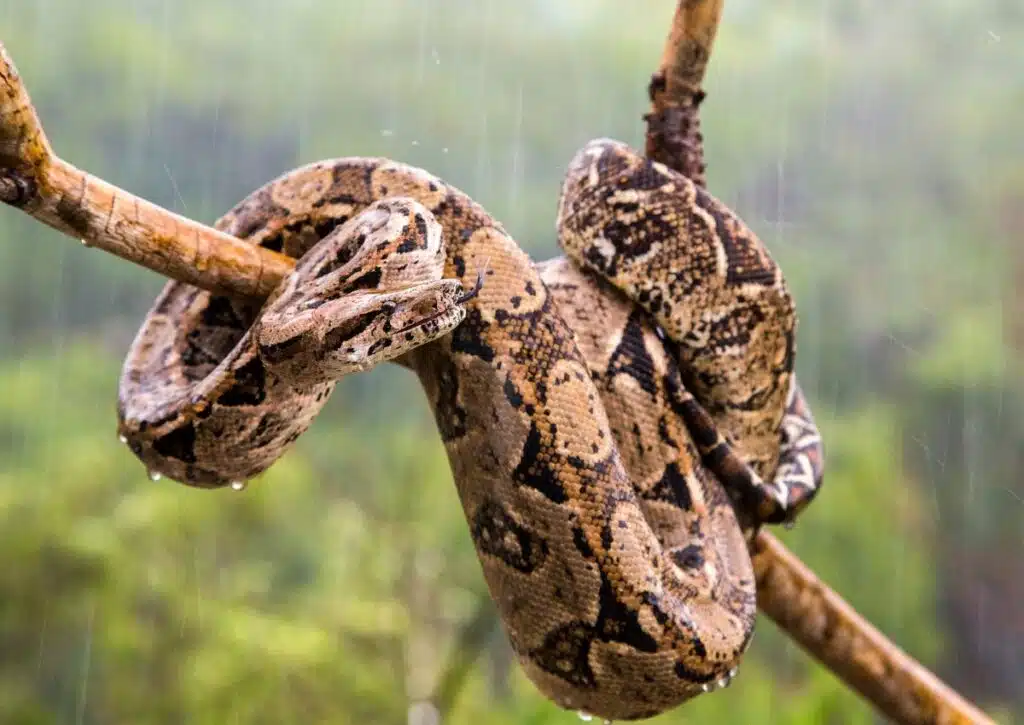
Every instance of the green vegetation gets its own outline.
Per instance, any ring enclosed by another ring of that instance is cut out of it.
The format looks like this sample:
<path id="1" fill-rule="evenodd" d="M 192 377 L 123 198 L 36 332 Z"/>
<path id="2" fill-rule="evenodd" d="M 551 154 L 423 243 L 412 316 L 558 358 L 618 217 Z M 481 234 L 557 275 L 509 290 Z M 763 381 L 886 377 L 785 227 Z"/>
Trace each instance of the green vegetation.
<path id="1" fill-rule="evenodd" d="M 483 621 L 484 653 L 457 683 L 445 723 L 575 723 L 540 697 L 513 665 L 486 595 L 442 448 L 415 379 L 392 367 L 347 380 L 297 449 L 241 495 L 153 482 L 116 439 L 114 405 L 120 358 L 161 282 L 157 276 L 77 245 L 12 210 L 0 211 L 0 512 L 5 536 L 0 577 L 0 723 L 30 724 L 404 723 L 410 698 L 425 697 L 448 667 L 466 624 Z M 1024 233 L 1020 130 L 1024 125 L 1024 39 L 1011 2 L 883 7 L 880 0 L 805 8 L 730 0 L 711 66 L 704 117 L 712 187 L 761 233 L 785 268 L 801 309 L 799 370 L 825 432 L 829 467 L 824 494 L 785 541 L 872 621 L 907 650 L 988 706 L 1023 717 L 1024 486 L 1019 482 L 1024 426 L 1023 342 L 1010 334 L 1024 311 L 1024 252 L 1011 244 Z M 427 167 L 483 202 L 538 259 L 554 254 L 554 205 L 564 165 L 586 138 L 606 135 L 641 144 L 646 80 L 657 62 L 673 2 L 569 0 L 509 3 L 462 0 L 300 0 L 242 6 L 229 0 L 0 2 L 0 37 L 16 60 L 58 154 L 154 201 L 208 222 L 257 185 L 300 163 L 339 155 L 384 155 Z M 655 720 L 666 723 L 872 723 L 868 708 L 765 622 L 734 686 Z"/>

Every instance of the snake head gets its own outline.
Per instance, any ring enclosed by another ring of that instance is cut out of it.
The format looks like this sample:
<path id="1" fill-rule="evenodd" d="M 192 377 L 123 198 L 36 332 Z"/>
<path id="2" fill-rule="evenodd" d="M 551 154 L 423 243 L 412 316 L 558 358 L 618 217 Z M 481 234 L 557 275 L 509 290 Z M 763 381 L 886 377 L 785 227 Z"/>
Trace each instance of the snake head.
<path id="1" fill-rule="evenodd" d="M 272 374 L 303 384 L 326 382 L 398 357 L 451 332 L 466 316 L 464 304 L 476 294 L 476 289 L 465 294 L 460 280 L 443 277 L 445 260 L 440 226 L 427 209 L 413 200 L 396 197 L 377 202 L 319 242 L 301 260 L 264 307 L 253 329 L 261 358 Z"/>
<path id="2" fill-rule="evenodd" d="M 393 359 L 449 333 L 465 318 L 465 310 L 460 301 L 465 296 L 459 280 L 443 279 L 398 290 L 357 292 L 298 313 L 283 326 L 261 324 L 256 336 L 260 357 L 273 374 L 305 384 L 331 381 Z"/>

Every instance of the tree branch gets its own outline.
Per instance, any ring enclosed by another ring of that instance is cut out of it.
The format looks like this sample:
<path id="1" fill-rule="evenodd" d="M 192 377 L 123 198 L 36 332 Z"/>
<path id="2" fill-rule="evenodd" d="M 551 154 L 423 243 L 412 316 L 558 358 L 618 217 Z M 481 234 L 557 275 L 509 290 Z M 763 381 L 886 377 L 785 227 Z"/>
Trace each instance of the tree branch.
<path id="1" fill-rule="evenodd" d="M 647 123 L 646 156 L 678 170 L 701 186 L 706 186 L 704 153 L 698 109 L 705 96 L 701 87 L 723 9 L 723 0 L 679 0 L 659 66 L 647 86 L 652 108 L 643 118 Z"/>
<path id="2" fill-rule="evenodd" d="M 816 576 L 776 538 L 762 531 L 754 543 L 754 561 L 758 587 L 758 604 L 762 611 L 807 651 L 894 722 L 907 725 L 943 724 L 948 725 L 995 725 L 993 721 L 889 640 Z"/>
<path id="3" fill-rule="evenodd" d="M 952 725 L 995 725 L 991 720 L 882 635 L 770 533 L 761 530 L 753 546 L 759 609 L 815 658 L 893 721 L 905 725 L 945 724 Z M 705 95 L 701 89 L 725 0 L 679 0 L 658 70 L 652 76 L 649 88 L 653 108 L 644 118 L 648 125 L 646 147 L 648 156 L 691 177 L 701 186 L 705 185 L 703 141 L 699 129 L 698 107 Z"/>
<path id="4" fill-rule="evenodd" d="M 5 48 L 0 42 L 0 200 L 74 238 L 169 277 L 218 294 L 257 299 L 265 298 L 294 265 L 290 258 L 253 245 L 166 210 L 88 174 L 63 161 L 52 152 L 31 101 Z M 820 581 L 774 538 L 763 532 L 757 542 L 758 599 L 761 609 L 812 654 L 898 723 L 992 723 L 884 638 Z M 697 121 L 697 107 L 703 95 L 700 88 L 721 12 L 722 0 L 680 0 L 662 62 L 651 83 L 652 112 L 647 117 L 649 128 L 660 124 L 661 132 L 648 133 L 648 153 L 703 181 L 703 153 Z"/>
<path id="5" fill-rule="evenodd" d="M 78 169 L 53 154 L 25 88 L 5 48 L 0 43 L 0 200 L 68 235 L 168 277 L 221 294 L 246 298 L 265 298 L 294 265 L 287 256 L 265 250 L 161 208 Z"/>

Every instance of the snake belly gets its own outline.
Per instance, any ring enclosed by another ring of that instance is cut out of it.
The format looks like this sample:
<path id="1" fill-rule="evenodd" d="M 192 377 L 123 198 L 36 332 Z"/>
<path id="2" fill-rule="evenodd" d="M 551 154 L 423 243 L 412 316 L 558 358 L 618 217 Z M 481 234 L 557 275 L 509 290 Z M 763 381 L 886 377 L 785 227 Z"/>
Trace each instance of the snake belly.
<path id="1" fill-rule="evenodd" d="M 398 361 L 416 372 L 433 410 L 487 584 L 524 671 L 545 695 L 561 706 L 616 720 L 648 718 L 729 679 L 751 637 L 756 609 L 754 579 L 742 526 L 724 488 L 704 467 L 681 414 L 667 401 L 682 384 L 679 369 L 643 312 L 563 259 L 536 267 L 500 225 L 468 196 L 424 171 L 384 159 L 345 159 L 302 166 L 256 191 L 218 222 L 218 229 L 299 258 L 372 204 L 393 197 L 411 198 L 428 209 L 444 231 L 444 275 L 469 289 L 482 279 L 482 288 L 464 302 L 465 320 L 449 334 L 405 353 Z M 171 282 L 154 305 L 125 363 L 119 408 L 122 434 L 146 465 L 192 485 L 220 486 L 240 475 L 230 467 L 246 456 L 244 477 L 264 469 L 290 446 L 319 410 L 334 383 L 270 375 L 247 330 L 259 321 L 260 310 Z M 763 410 L 780 430 L 783 400 Z M 220 444 L 230 444 L 231 457 L 217 451 Z M 788 377 L 773 386 L 787 389 Z"/>

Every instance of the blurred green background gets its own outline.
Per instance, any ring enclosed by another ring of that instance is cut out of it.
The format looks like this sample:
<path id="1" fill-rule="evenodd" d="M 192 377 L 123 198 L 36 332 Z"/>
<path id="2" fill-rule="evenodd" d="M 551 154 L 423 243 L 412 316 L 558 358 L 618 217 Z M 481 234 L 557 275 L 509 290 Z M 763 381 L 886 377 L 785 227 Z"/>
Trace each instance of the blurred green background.
<path id="1" fill-rule="evenodd" d="M 121 357 L 162 281 L 156 275 L 78 245 L 9 208 L 0 213 L 0 722 L 19 724 L 404 723 L 410 702 L 434 695 L 447 723 L 574 723 L 577 717 L 545 702 L 517 670 L 495 620 L 432 419 L 414 377 L 390 366 L 347 379 L 298 448 L 240 495 L 148 481 L 140 464 L 116 441 L 114 404 Z M 776 3 L 727 0 L 703 110 L 711 190 L 743 214 L 780 259 L 800 305 L 799 372 L 827 438 L 826 490 L 794 531 L 780 534 L 787 544 L 896 642 L 1008 723 L 1024 716 L 1024 219 L 1024 19 L 1019 0 Z M 0 0 L 0 37 L 16 61 L 56 150 L 69 161 L 176 211 L 210 222 L 250 190 L 299 163 L 342 155 L 383 155 L 429 168 L 483 202 L 537 259 L 553 255 L 555 205 L 564 165 L 587 138 L 611 135 L 641 147 L 647 80 L 657 63 L 674 5 L 671 0 L 291 0 Z M 735 684 L 657 719 L 658 723 L 873 723 L 873 712 L 764 621 Z"/>

